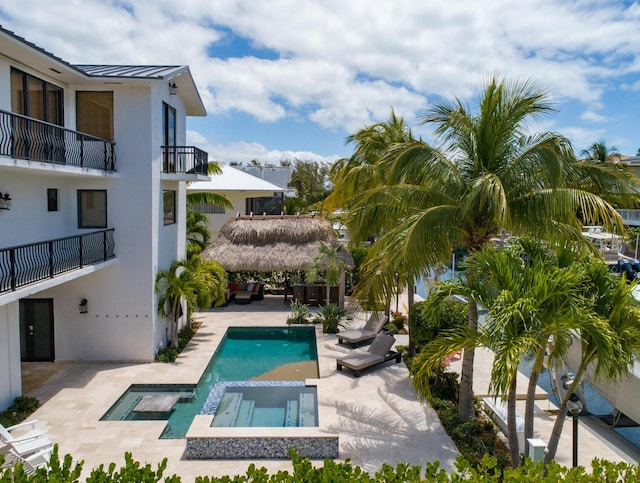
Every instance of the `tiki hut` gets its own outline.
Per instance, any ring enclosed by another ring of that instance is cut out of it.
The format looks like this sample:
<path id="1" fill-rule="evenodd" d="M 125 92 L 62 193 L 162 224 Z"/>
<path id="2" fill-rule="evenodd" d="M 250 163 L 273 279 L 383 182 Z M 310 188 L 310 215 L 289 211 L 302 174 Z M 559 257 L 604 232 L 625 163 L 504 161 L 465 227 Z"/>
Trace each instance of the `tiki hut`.
<path id="1" fill-rule="evenodd" d="M 230 219 L 223 227 L 218 236 L 202 254 L 203 258 L 217 261 L 228 271 L 247 271 L 280 272 L 306 270 L 312 266 L 320 252 L 321 243 L 331 246 L 339 246 L 340 244 L 330 222 L 318 216 L 268 216 L 243 216 Z M 350 267 L 354 266 L 353 258 L 347 250 L 343 248 L 340 252 L 343 261 Z M 343 299 L 344 287 L 341 287 L 341 300 Z"/>

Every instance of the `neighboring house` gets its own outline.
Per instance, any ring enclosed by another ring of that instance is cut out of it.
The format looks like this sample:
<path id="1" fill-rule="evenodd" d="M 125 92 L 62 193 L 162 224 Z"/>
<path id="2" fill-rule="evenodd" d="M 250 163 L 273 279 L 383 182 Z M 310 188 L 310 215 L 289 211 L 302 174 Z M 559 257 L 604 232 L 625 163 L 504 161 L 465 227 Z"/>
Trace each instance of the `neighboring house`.
<path id="1" fill-rule="evenodd" d="M 234 167 L 256 177 L 286 189 L 291 181 L 292 177 L 292 167 L 288 166 L 271 166 L 251 165 L 243 166 L 245 165 L 234 166 Z"/>
<path id="2" fill-rule="evenodd" d="M 619 209 L 618 211 L 622 217 L 625 223 L 630 226 L 640 226 L 640 210 L 628 209 Z M 623 157 L 621 163 L 626 165 L 630 167 L 631 171 L 638 177 L 640 177 L 640 156 L 635 156 L 633 157 Z"/>
<path id="3" fill-rule="evenodd" d="M 271 215 L 280 215 L 284 210 L 283 196 L 287 189 L 263 180 L 234 167 L 225 164 L 221 164 L 222 173 L 211 177 L 209 181 L 190 183 L 187 187 L 187 192 L 214 192 L 225 196 L 233 204 L 233 209 L 226 209 L 220 206 L 208 205 L 195 205 L 195 209 L 206 214 L 209 220 L 208 226 L 212 236 L 212 240 L 216 238 L 221 229 L 229 219 L 238 215 L 249 215 L 260 216 L 264 214 Z"/>
<path id="4" fill-rule="evenodd" d="M 157 316 L 156 271 L 168 268 L 173 260 L 185 257 L 186 181 L 207 180 L 207 153 L 193 147 L 185 147 L 186 117 L 207 115 L 188 66 L 131 66 L 71 65 L 0 26 L 0 191 L 3 195 L 0 204 L 0 411 L 21 394 L 21 361 L 99 360 L 152 361 L 158 348 L 167 344 L 170 322 Z"/>

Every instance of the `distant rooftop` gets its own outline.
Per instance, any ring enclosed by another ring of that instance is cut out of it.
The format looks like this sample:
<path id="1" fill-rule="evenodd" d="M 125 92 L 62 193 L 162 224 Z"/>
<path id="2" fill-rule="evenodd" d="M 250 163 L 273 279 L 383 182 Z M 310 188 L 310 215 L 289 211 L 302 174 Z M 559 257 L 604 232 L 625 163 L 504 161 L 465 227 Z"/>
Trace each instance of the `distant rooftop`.
<path id="1" fill-rule="evenodd" d="M 210 181 L 203 181 L 190 183 L 187 187 L 188 192 L 209 191 L 223 192 L 228 191 L 261 191 L 274 193 L 275 192 L 284 192 L 286 189 L 240 170 L 225 164 L 221 164 L 222 173 L 218 175 L 212 175 Z"/>
<path id="2" fill-rule="evenodd" d="M 75 65 L 75 67 L 90 76 L 103 77 L 132 78 L 151 78 L 160 79 L 169 78 L 188 70 L 187 66 L 148 65 L 147 65 Z"/>

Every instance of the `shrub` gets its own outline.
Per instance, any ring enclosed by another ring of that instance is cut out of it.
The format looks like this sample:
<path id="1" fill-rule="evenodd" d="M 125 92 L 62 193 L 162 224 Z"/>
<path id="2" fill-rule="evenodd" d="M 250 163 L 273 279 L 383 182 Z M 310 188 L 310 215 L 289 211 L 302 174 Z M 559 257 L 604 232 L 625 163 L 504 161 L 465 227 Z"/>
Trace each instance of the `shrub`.
<path id="1" fill-rule="evenodd" d="M 155 361 L 165 363 L 174 362 L 179 355 L 197 331 L 201 324 L 199 323 L 192 323 L 192 324 L 181 329 L 178 334 L 178 348 L 164 347 L 159 349 L 156 355 Z"/>
<path id="2" fill-rule="evenodd" d="M 344 326 L 340 321 L 347 313 L 345 309 L 333 303 L 329 303 L 321 307 L 319 315 L 314 320 L 315 323 L 322 323 L 323 329 L 323 333 L 332 334 L 338 333 L 340 327 Z"/>
<path id="3" fill-rule="evenodd" d="M 5 411 L 0 414 L 0 424 L 5 427 L 11 426 L 19 423 L 23 421 L 37 409 L 40 405 L 39 401 L 34 397 L 22 396 L 18 396 L 14 401 L 12 405 Z"/>
<path id="4" fill-rule="evenodd" d="M 286 322 L 288 325 L 292 325 L 309 324 L 310 322 L 311 312 L 309 306 L 297 300 L 293 300 L 290 305 L 291 307 L 291 314 L 287 318 Z"/>
<path id="5" fill-rule="evenodd" d="M 410 313 L 409 322 L 409 331 L 411 334 L 412 341 L 418 349 L 434 339 L 441 331 L 463 325 L 467 324 L 467 308 L 466 304 L 458 302 L 448 301 L 441 305 L 441 309 L 436 318 L 430 318 L 426 313 L 425 306 L 425 302 L 418 302 L 414 304 Z"/>

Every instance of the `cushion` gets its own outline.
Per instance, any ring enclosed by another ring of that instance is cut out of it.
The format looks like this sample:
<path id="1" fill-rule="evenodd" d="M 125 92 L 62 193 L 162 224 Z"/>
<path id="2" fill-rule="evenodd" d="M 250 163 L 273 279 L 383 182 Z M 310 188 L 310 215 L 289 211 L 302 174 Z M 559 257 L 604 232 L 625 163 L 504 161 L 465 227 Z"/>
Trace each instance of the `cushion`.
<path id="1" fill-rule="evenodd" d="M 254 293 L 258 293 L 261 285 L 260 283 L 255 283 L 253 289 L 251 291 Z"/>
<path id="2" fill-rule="evenodd" d="M 238 290 L 238 283 L 234 282 L 229 282 L 228 285 L 229 290 L 233 292 L 234 292 Z"/>
<path id="3" fill-rule="evenodd" d="M 253 283 L 249 283 L 247 286 L 246 291 L 248 292 L 252 292 L 255 284 Z"/>

